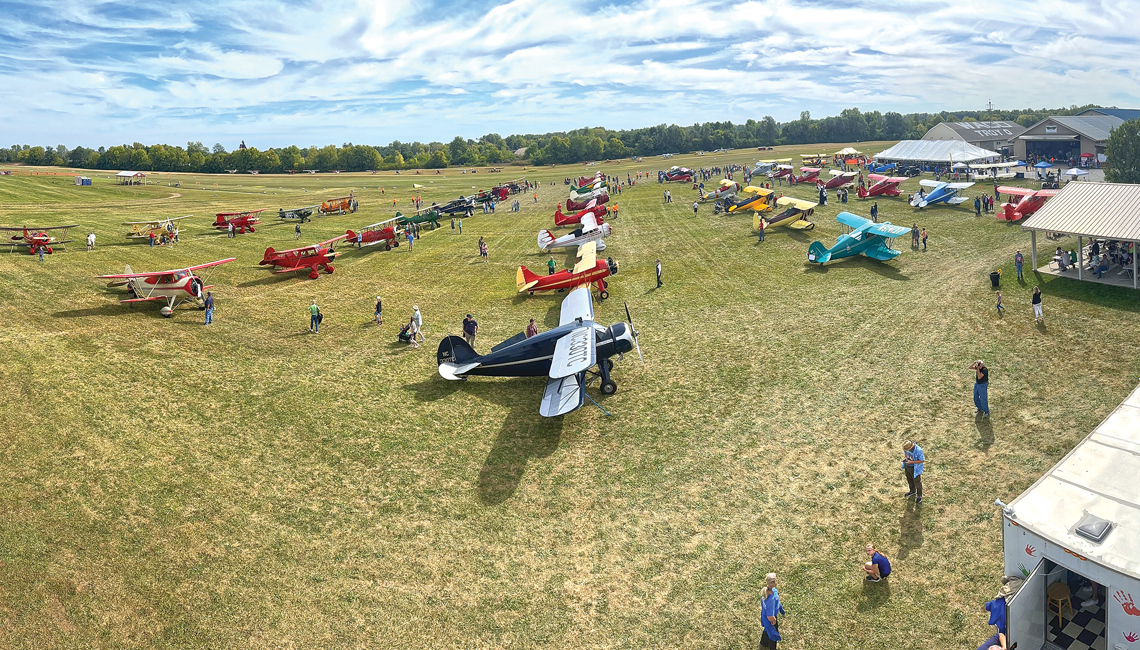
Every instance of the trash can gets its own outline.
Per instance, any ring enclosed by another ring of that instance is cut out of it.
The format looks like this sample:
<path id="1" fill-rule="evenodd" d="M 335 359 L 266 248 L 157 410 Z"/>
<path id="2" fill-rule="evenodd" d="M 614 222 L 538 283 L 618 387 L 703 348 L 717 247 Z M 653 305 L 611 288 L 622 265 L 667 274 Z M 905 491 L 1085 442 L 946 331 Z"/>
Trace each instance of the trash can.
<path id="1" fill-rule="evenodd" d="M 991 282 L 992 287 L 995 288 L 999 287 L 999 283 L 1001 275 L 999 272 L 995 271 L 990 273 L 989 275 Z"/>

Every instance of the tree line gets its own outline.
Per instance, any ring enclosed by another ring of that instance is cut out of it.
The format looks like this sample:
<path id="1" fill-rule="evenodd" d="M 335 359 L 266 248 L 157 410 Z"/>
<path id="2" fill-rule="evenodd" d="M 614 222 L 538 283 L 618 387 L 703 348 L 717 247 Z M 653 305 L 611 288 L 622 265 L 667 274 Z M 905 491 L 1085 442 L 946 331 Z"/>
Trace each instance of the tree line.
<path id="1" fill-rule="evenodd" d="M 729 121 L 700 123 L 685 127 L 673 124 L 623 130 L 595 127 L 555 133 L 501 136 L 492 132 L 475 140 L 457 136 L 448 143 L 393 142 L 384 146 L 344 144 L 302 148 L 295 146 L 262 150 L 252 147 L 228 151 L 220 142 L 208 147 L 201 142 L 188 142 L 186 146 L 134 143 L 94 149 L 83 147 L 14 145 L 0 149 L 0 163 L 19 162 L 31 165 L 66 166 L 89 169 L 218 173 L 230 170 L 278 173 L 308 169 L 358 171 L 444 168 L 450 166 L 480 166 L 525 162 L 535 164 L 572 163 L 674 153 L 795 144 L 848 143 L 877 140 L 920 139 L 930 128 L 941 122 L 1006 120 L 1029 126 L 1051 115 L 1071 115 L 1096 106 L 1069 106 L 1069 108 L 942 112 L 934 113 L 863 112 L 856 108 L 844 109 L 839 115 L 816 119 L 806 110 L 794 121 L 780 123 L 770 116 L 737 124 Z"/>

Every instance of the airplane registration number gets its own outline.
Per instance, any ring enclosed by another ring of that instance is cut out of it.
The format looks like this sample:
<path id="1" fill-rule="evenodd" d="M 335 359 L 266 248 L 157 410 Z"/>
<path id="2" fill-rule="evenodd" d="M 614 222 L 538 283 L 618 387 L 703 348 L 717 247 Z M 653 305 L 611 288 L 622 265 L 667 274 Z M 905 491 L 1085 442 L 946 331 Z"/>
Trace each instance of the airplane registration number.
<path id="1" fill-rule="evenodd" d="M 589 356 L 589 341 L 588 337 L 593 336 L 593 331 L 584 328 L 575 331 L 570 334 L 571 338 L 566 360 L 565 367 L 569 368 L 580 364 L 586 361 Z"/>

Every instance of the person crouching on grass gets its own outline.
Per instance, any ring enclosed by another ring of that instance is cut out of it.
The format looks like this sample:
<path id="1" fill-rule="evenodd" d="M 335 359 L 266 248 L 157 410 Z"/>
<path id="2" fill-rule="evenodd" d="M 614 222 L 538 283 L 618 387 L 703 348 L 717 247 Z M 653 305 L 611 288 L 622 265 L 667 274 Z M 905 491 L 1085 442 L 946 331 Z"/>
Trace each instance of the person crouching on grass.
<path id="1" fill-rule="evenodd" d="M 866 574 L 866 581 L 871 582 L 877 582 L 889 576 L 892 570 L 889 560 L 877 550 L 874 544 L 868 543 L 865 548 L 866 553 L 870 560 L 864 564 L 863 569 Z"/>

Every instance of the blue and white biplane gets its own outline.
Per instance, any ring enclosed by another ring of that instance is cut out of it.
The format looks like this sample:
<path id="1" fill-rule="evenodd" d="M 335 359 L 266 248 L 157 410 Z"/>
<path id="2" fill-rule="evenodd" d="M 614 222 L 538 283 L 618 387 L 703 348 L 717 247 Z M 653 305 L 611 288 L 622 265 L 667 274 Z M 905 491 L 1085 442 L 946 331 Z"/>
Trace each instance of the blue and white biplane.
<path id="1" fill-rule="evenodd" d="M 848 212 L 841 212 L 836 218 L 838 222 L 853 229 L 848 233 L 840 235 L 835 245 L 827 249 L 821 242 L 815 241 L 809 246 L 808 261 L 822 265 L 829 261 L 861 254 L 867 257 L 882 261 L 888 261 L 900 255 L 901 251 L 890 247 L 890 240 L 912 232 L 909 228 L 893 225 L 888 222 L 876 223 Z"/>
<path id="2" fill-rule="evenodd" d="M 969 200 L 968 197 L 956 196 L 959 191 L 973 186 L 974 182 L 940 182 L 928 179 L 922 179 L 919 184 L 925 187 L 931 188 L 930 192 L 917 194 L 912 198 L 911 205 L 919 208 L 938 203 L 958 204 Z"/>
<path id="3" fill-rule="evenodd" d="M 585 387 L 595 377 L 601 379 L 600 391 L 608 396 L 616 393 L 617 385 L 610 376 L 613 365 L 611 358 L 635 350 L 641 355 L 637 333 L 633 328 L 627 307 L 627 323 L 618 322 L 608 327 L 595 322 L 589 285 L 587 285 L 573 289 L 562 302 L 558 327 L 529 338 L 520 333 L 493 347 L 488 355 L 480 355 L 461 337 L 450 335 L 441 340 L 437 353 L 438 372 L 446 380 L 464 380 L 470 375 L 521 377 L 549 377 L 538 411 L 547 418 L 564 415 L 581 407 L 586 399 Z"/>

